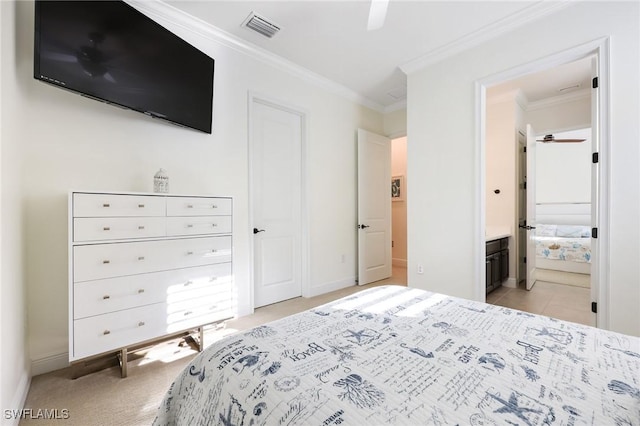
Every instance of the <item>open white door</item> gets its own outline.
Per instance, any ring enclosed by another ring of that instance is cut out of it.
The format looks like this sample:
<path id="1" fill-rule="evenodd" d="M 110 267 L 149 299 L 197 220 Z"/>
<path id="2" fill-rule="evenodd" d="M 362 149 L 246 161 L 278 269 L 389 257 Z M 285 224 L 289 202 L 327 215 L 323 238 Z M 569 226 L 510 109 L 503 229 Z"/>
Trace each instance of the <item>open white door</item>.
<path id="1" fill-rule="evenodd" d="M 303 118 L 300 114 L 254 98 L 251 105 L 250 140 L 252 222 L 254 239 L 253 251 L 254 308 L 301 296 L 301 157 Z"/>
<path id="2" fill-rule="evenodd" d="M 391 139 L 358 128 L 358 284 L 362 285 L 390 277 L 392 273 L 391 236 Z"/>
<path id="3" fill-rule="evenodd" d="M 536 181 L 535 172 L 536 138 L 532 126 L 527 123 L 527 141 L 526 162 L 527 166 L 526 170 L 526 204 L 527 216 L 525 228 L 527 230 L 526 267 L 527 272 L 526 279 L 526 289 L 531 290 L 535 283 L 536 256 L 535 237 L 536 213 Z"/>

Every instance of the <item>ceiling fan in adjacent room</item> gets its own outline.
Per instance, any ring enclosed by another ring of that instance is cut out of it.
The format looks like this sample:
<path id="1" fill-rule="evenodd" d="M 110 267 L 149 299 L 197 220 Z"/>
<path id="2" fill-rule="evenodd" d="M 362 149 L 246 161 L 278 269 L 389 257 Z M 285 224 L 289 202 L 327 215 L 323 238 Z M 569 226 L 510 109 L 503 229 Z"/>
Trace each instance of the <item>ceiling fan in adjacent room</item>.
<path id="1" fill-rule="evenodd" d="M 77 50 L 66 46 L 65 52 L 61 52 L 43 48 L 43 56 L 53 61 L 73 63 L 78 63 L 86 75 L 95 78 L 103 78 L 112 83 L 116 83 L 115 79 L 109 71 L 108 63 L 111 58 L 107 57 L 100 48 L 100 44 L 105 41 L 105 34 L 95 31 L 88 34 L 88 38 L 89 44 L 82 45 Z"/>
<path id="2" fill-rule="evenodd" d="M 552 134 L 548 134 L 543 137 L 543 139 L 539 139 L 537 140 L 538 142 L 549 143 L 576 143 L 583 142 L 587 139 L 576 139 L 572 138 L 560 139 L 556 139 Z"/>
<path id="3" fill-rule="evenodd" d="M 371 4 L 369 14 L 367 29 L 369 31 L 380 29 L 384 24 L 386 17 L 387 9 L 389 0 L 371 0 Z"/>

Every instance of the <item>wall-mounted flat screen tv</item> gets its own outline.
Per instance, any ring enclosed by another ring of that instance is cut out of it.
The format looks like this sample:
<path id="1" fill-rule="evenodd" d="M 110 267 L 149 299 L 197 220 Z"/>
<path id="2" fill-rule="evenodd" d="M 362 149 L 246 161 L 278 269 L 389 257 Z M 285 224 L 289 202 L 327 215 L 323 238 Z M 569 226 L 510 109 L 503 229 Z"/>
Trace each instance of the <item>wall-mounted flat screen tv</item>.
<path id="1" fill-rule="evenodd" d="M 212 119 L 214 60 L 196 48 L 123 1 L 35 1 L 35 31 L 34 78 L 101 101 L 144 113 L 150 116 L 208 133 L 212 132 Z"/>

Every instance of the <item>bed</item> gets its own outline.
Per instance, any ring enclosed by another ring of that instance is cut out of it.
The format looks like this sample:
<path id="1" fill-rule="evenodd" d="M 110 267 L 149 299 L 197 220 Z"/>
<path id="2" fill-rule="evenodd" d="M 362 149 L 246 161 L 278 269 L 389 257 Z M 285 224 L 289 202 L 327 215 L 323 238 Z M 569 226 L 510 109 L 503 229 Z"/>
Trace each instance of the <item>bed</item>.
<path id="1" fill-rule="evenodd" d="M 536 205 L 536 229 L 535 233 L 536 253 L 536 280 L 553 282 L 586 287 L 590 287 L 591 261 L 591 203 L 548 203 Z"/>
<path id="2" fill-rule="evenodd" d="M 400 286 L 389 285 L 371 288 L 331 303 L 229 336 L 211 345 L 196 357 L 173 382 L 160 405 L 154 425 L 376 425 L 384 424 L 437 425 L 459 424 L 478 425 L 520 424 L 525 425 L 640 425 L 640 342 L 638 338 L 505 308 Z"/>

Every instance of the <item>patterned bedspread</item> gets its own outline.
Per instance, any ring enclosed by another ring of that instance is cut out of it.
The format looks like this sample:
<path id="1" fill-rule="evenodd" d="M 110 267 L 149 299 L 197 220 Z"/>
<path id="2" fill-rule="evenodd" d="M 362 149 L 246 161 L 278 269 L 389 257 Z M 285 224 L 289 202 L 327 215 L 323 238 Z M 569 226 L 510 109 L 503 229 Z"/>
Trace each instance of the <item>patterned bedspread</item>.
<path id="1" fill-rule="evenodd" d="M 591 240 L 588 238 L 569 238 L 553 237 L 535 236 L 536 248 L 536 256 L 547 259 L 558 260 L 587 263 L 591 263 Z"/>
<path id="2" fill-rule="evenodd" d="M 633 337 L 500 307 L 399 286 L 383 286 L 366 290 L 344 299 L 233 335 L 213 344 L 195 358 L 172 384 L 159 408 L 154 425 L 388 425 L 640 425 L 640 338 Z"/>

